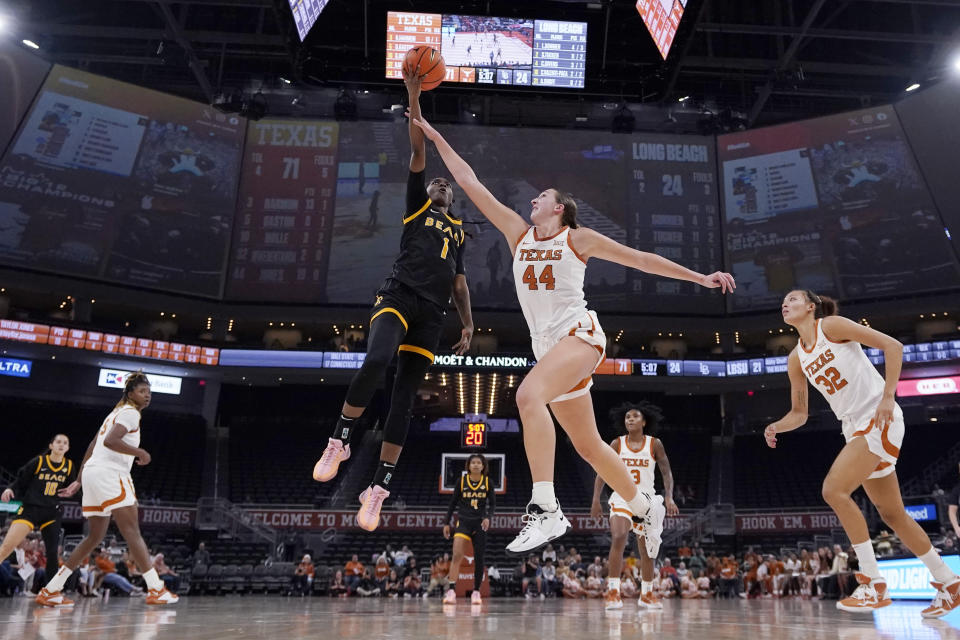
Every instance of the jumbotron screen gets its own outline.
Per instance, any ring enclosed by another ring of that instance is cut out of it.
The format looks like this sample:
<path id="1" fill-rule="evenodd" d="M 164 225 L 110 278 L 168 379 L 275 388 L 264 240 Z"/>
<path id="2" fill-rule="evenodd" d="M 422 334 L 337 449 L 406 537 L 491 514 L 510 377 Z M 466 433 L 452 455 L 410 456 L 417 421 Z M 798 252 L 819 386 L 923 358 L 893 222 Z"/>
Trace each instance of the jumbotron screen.
<path id="1" fill-rule="evenodd" d="M 687 0 L 637 0 L 636 7 L 663 58 L 667 58 L 687 4 Z"/>
<path id="2" fill-rule="evenodd" d="M 446 82 L 453 82 L 500 85 L 576 88 L 584 88 L 586 62 L 587 22 L 401 12 L 387 12 L 386 77 L 400 79 L 403 59 L 407 51 L 416 45 L 427 45 L 439 50 L 446 64 Z"/>
<path id="3" fill-rule="evenodd" d="M 305 40 L 320 14 L 329 2 L 329 0 L 288 0 L 297 29 L 299 37 L 301 41 Z"/>

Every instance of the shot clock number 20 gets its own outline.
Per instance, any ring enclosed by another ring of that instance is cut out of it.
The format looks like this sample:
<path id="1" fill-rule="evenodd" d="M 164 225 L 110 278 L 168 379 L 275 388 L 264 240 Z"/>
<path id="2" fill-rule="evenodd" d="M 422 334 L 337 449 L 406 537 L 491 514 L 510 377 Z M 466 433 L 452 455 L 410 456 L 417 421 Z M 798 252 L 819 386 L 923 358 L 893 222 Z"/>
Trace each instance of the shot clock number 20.
<path id="1" fill-rule="evenodd" d="M 487 424 L 483 422 L 466 422 L 461 422 L 461 449 L 481 450 L 487 448 Z"/>

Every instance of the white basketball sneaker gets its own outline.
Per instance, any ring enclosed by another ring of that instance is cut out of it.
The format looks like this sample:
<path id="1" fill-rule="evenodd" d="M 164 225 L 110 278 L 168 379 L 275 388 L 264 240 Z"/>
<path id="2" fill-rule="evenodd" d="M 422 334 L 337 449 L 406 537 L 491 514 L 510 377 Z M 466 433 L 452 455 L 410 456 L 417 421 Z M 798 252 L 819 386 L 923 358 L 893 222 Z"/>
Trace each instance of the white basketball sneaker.
<path id="1" fill-rule="evenodd" d="M 662 539 L 662 535 L 666 513 L 663 496 L 659 495 L 655 495 L 652 499 L 650 508 L 647 515 L 644 520 L 644 536 L 647 554 L 649 558 L 653 559 L 657 558 Z"/>
<path id="2" fill-rule="evenodd" d="M 555 510 L 545 511 L 537 504 L 529 503 L 525 514 L 521 518 L 525 524 L 517 536 L 506 548 L 508 554 L 521 554 L 537 550 L 553 540 L 565 534 L 572 527 L 562 512 L 558 504 Z"/>

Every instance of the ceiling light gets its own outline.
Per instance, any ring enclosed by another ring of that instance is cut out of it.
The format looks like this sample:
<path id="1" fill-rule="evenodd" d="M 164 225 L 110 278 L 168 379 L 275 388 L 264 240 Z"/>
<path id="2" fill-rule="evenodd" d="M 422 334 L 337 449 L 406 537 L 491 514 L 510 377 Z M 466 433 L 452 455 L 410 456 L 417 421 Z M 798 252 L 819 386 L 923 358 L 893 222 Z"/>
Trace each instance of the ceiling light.
<path id="1" fill-rule="evenodd" d="M 31 40 L 27 39 L 23 39 L 21 43 L 28 47 L 35 50 L 40 48 L 40 46 Z"/>
<path id="2" fill-rule="evenodd" d="M 684 96 L 680 98 L 679 97 L 678 102 L 682 103 L 685 102 L 690 99 L 690 96 Z"/>
<path id="3" fill-rule="evenodd" d="M 920 84 L 916 83 L 913 83 L 904 90 L 907 92 L 911 92 L 916 90 L 920 88 Z"/>

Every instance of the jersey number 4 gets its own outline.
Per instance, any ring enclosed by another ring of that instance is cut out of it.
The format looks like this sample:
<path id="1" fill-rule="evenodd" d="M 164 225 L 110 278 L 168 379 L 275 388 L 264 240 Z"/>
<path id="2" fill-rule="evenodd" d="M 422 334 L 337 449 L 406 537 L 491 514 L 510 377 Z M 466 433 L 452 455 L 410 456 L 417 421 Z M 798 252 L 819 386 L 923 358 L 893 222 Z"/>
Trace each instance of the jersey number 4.
<path id="1" fill-rule="evenodd" d="M 530 290 L 539 290 L 538 282 L 544 285 L 546 290 L 555 290 L 555 279 L 552 270 L 552 265 L 546 265 L 538 277 L 535 272 L 534 265 L 529 265 L 524 272 L 522 280 L 527 285 Z"/>
<path id="2" fill-rule="evenodd" d="M 828 394 L 832 395 L 837 391 L 845 387 L 848 383 L 841 375 L 839 371 L 833 367 L 825 369 L 823 374 L 815 378 L 815 383 L 824 386 Z"/>

